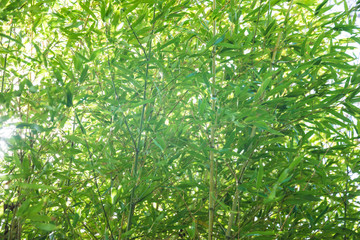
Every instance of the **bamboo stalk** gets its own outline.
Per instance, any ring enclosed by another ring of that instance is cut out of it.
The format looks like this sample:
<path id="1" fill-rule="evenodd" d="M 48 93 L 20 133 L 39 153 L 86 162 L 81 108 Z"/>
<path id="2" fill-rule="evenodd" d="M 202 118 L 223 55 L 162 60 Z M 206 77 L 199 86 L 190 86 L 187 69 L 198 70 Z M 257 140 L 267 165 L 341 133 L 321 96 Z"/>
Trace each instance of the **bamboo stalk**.
<path id="1" fill-rule="evenodd" d="M 215 148 L 215 136 L 216 120 L 216 116 L 214 121 L 213 119 L 211 128 L 210 145 L 211 150 L 209 155 L 210 167 L 209 186 L 210 184 L 209 195 L 209 215 L 208 236 L 208 240 L 212 240 L 213 233 L 213 229 L 215 213 L 215 206 L 216 188 L 214 179 L 215 165 L 214 153 L 213 149 Z M 212 83 L 213 85 L 211 90 L 212 112 L 216 114 L 215 111 L 216 111 L 215 107 L 216 99 L 215 85 L 216 81 L 215 77 L 216 75 L 216 47 L 214 44 L 212 51 L 212 72 L 213 76 Z M 213 36 L 217 35 L 216 34 L 216 21 L 214 18 L 213 23 Z M 216 0 L 213 0 L 212 12 L 214 12 L 216 7 Z"/>
<path id="2" fill-rule="evenodd" d="M 126 231 L 130 231 L 132 227 L 133 218 L 137 202 L 135 196 L 135 191 L 138 185 L 138 176 L 139 154 L 142 148 L 141 145 L 141 139 L 145 118 L 145 112 L 147 104 L 145 103 L 142 107 L 140 123 L 138 141 L 136 145 L 135 154 L 132 171 L 135 182 L 134 186 L 132 189 L 129 203 L 130 207 L 128 218 L 127 227 Z M 153 16 L 153 21 L 152 30 L 150 34 L 150 38 L 148 42 L 149 49 L 147 54 L 145 49 L 141 43 L 128 18 L 126 17 L 128 23 L 140 47 L 143 51 L 145 57 L 147 61 L 145 73 L 145 80 L 143 94 L 143 100 L 145 101 L 147 98 L 147 88 L 149 72 L 149 63 L 151 55 L 152 49 L 151 41 L 155 26 L 155 7 L 154 5 Z"/>
<path id="3" fill-rule="evenodd" d="M 252 155 L 253 152 L 251 152 L 248 157 L 247 161 L 244 164 L 240 172 L 238 179 L 235 175 L 236 179 L 236 188 L 234 198 L 232 205 L 232 209 L 230 213 L 230 216 L 228 222 L 228 227 L 226 231 L 226 239 L 231 239 L 231 229 L 233 224 L 233 220 L 235 215 L 239 199 L 239 196 L 240 192 L 238 187 L 240 183 L 241 185 L 242 183 L 244 174 L 247 167 L 251 159 Z M 251 141 L 254 137 L 256 132 L 256 127 L 254 126 L 253 125 L 252 130 L 250 136 Z M 247 152 L 251 151 L 251 150 L 253 143 L 250 143 L 250 144 L 246 151 Z"/>
<path id="4" fill-rule="evenodd" d="M 1 93 L 5 92 L 4 91 L 4 90 L 5 74 L 7 65 L 7 61 L 8 53 L 5 54 L 3 69 L 2 79 L 1 88 Z M 10 31 L 10 32 L 9 36 L 11 37 L 12 30 L 13 26 L 13 24 L 11 24 Z M 7 50 L 8 50 L 10 46 L 10 39 L 8 43 Z"/>
<path id="5" fill-rule="evenodd" d="M 136 203 L 134 199 L 135 199 L 135 192 L 137 185 L 137 184 L 135 181 L 135 185 L 132 189 L 130 199 L 130 209 L 128 217 L 127 227 L 126 231 L 130 231 L 132 226 L 132 220 L 134 215 L 135 207 Z M 137 182 L 136 178 L 137 178 L 138 159 L 139 153 L 139 147 L 137 147 L 134 161 L 133 170 L 133 176 Z M 140 141 L 140 138 L 139 139 Z"/>
<path id="6" fill-rule="evenodd" d="M 110 218 L 107 213 L 104 206 L 105 205 L 102 199 L 102 197 L 100 193 L 100 188 L 98 182 L 98 177 L 94 169 L 95 165 L 94 166 L 94 161 L 93 156 L 95 155 L 91 152 L 90 147 L 87 140 L 87 135 L 85 130 L 83 127 L 76 111 L 74 108 L 75 118 L 77 122 L 80 127 L 81 131 L 84 136 L 84 140 L 86 148 L 88 152 L 89 159 L 92 166 L 92 171 L 94 178 L 94 183 L 96 188 L 96 192 L 98 196 L 98 200 L 100 203 L 101 208 L 104 214 L 105 222 L 107 228 L 109 229 L 110 233 L 110 240 L 113 240 L 113 236 L 114 236 L 110 223 Z"/>
<path id="7" fill-rule="evenodd" d="M 237 207 L 239 196 L 239 191 L 237 179 L 236 178 L 236 183 L 235 188 L 236 186 L 235 194 L 230 215 L 228 222 L 228 227 L 226 231 L 226 239 L 231 239 L 231 231 L 232 225 L 234 221 L 234 218 Z"/>

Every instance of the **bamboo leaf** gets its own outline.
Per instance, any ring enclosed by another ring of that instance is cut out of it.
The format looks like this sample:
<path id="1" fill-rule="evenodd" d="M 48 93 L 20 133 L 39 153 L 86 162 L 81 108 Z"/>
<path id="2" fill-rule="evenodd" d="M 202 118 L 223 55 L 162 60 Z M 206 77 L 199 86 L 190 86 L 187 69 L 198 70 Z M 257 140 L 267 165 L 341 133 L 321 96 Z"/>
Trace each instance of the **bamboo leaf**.
<path id="1" fill-rule="evenodd" d="M 328 0 L 325 0 L 322 2 L 316 7 L 315 12 L 314 14 L 317 15 L 319 14 L 321 9 L 327 4 Z"/>
<path id="2" fill-rule="evenodd" d="M 1 33 L 0 32 L 0 36 L 8 39 L 22 46 L 23 47 L 25 46 L 21 43 L 22 42 L 5 34 Z"/>
<path id="3" fill-rule="evenodd" d="M 49 232 L 53 231 L 57 229 L 56 225 L 48 223 L 35 223 L 35 226 L 41 230 L 47 231 Z"/>
<path id="4" fill-rule="evenodd" d="M 83 69 L 79 78 L 79 82 L 82 83 L 85 81 L 88 75 L 89 66 L 87 65 L 85 65 L 84 69 Z"/>
<path id="5" fill-rule="evenodd" d="M 258 173 L 257 175 L 256 188 L 259 189 L 262 183 L 262 181 L 264 174 L 264 167 L 262 161 L 260 160 Z"/>

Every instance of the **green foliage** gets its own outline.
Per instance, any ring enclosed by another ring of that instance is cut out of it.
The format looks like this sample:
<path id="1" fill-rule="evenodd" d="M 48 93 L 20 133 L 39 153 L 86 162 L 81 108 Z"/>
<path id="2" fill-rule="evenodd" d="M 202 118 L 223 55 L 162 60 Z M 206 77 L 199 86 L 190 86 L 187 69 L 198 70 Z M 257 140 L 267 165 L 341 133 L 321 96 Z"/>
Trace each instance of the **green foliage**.
<path id="1" fill-rule="evenodd" d="M 218 0 L 215 9 L 211 9 L 212 1 L 177 1 L 173 0 L 113 1 L 106 0 L 86 1 L 0 1 L 0 64 L 1 68 L 0 125 L 14 131 L 0 138 L 9 147 L 0 161 L 0 201 L 1 239 L 203 239 L 208 235 L 209 209 L 209 179 L 214 176 L 215 192 L 210 194 L 215 200 L 213 239 L 349 239 L 358 239 L 358 171 L 358 134 L 360 130 L 359 83 L 360 68 L 352 63 L 355 59 L 350 52 L 359 41 L 359 30 L 355 23 L 357 7 L 349 8 L 345 3 L 345 11 L 333 11 L 327 1 L 288 1 Z M 213 176 L 209 173 L 211 153 L 214 157 L 215 171 Z M 212 31 L 216 20 L 216 34 Z"/>

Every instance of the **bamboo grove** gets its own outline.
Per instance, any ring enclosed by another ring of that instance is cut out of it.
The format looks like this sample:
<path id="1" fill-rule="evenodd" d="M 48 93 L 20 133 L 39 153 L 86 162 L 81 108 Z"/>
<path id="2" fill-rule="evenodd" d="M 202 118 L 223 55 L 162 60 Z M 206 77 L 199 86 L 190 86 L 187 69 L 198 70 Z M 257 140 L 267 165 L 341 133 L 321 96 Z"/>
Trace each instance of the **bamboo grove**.
<path id="1" fill-rule="evenodd" d="M 360 69 L 356 64 L 360 39 L 356 20 L 358 5 L 349 6 L 346 1 L 252 0 L 84 0 L 5 0 L 0 2 L 0 75 L 1 79 L 0 110 L 1 144 L 6 147 L 0 158 L 0 239 L 9 239 L 315 239 L 359 239 L 359 136 Z"/>

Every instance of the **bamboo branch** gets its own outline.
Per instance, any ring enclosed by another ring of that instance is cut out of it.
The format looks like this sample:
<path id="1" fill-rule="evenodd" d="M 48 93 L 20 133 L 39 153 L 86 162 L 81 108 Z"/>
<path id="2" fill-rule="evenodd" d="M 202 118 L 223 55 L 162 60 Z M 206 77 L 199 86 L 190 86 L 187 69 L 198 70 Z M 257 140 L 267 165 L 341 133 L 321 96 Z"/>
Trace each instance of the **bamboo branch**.
<path id="1" fill-rule="evenodd" d="M 252 157 L 253 151 L 255 150 L 252 150 L 247 160 L 244 164 L 240 172 L 239 178 L 236 178 L 236 182 L 235 186 L 236 188 L 234 198 L 232 205 L 232 209 L 230 213 L 230 216 L 228 222 L 228 227 L 226 231 L 226 239 L 231 239 L 231 230 L 236 210 L 238 204 L 239 196 L 240 192 L 238 186 L 242 183 L 245 171 Z M 253 126 L 250 136 L 250 142 L 254 137 L 256 132 L 256 128 L 257 127 Z M 247 149 L 247 151 L 250 151 L 252 147 L 253 144 L 252 141 Z"/>
<path id="2" fill-rule="evenodd" d="M 101 194 L 100 195 L 100 190 L 97 179 L 97 175 L 94 169 L 95 165 L 94 164 L 93 154 L 90 150 L 90 147 L 86 138 L 87 135 L 82 125 L 75 109 L 74 110 L 76 119 L 81 128 L 82 133 L 84 136 L 85 145 L 87 149 L 89 157 L 90 163 L 91 161 L 93 176 L 94 174 L 94 181 L 95 185 L 97 192 L 96 190 L 99 199 L 102 210 L 104 214 L 105 220 L 106 225 L 110 232 L 110 239 L 112 240 L 114 235 L 112 230 L 110 224 L 109 218 L 104 207 L 104 205 Z"/>
<path id="3" fill-rule="evenodd" d="M 276 55 L 279 49 L 280 43 L 280 41 L 284 34 L 284 38 L 286 35 L 286 29 L 291 9 L 293 4 L 293 0 L 291 0 L 289 7 L 286 13 L 284 24 L 284 30 L 280 32 L 279 32 L 277 40 L 276 45 L 273 52 L 271 64 L 272 66 L 272 68 L 275 63 L 276 57 Z"/>
<path id="4" fill-rule="evenodd" d="M 1 88 L 1 92 L 2 94 L 4 90 L 5 74 L 7 65 L 7 61 L 8 53 L 6 53 L 4 60 L 3 72 L 2 79 Z M 10 28 L 10 32 L 9 36 L 11 37 L 12 29 L 13 25 L 12 24 Z M 11 41 L 10 39 L 8 43 L 7 50 L 8 50 L 10 46 L 10 41 Z"/>
<path id="5" fill-rule="evenodd" d="M 138 185 L 137 183 L 138 179 L 138 170 L 139 158 L 139 154 L 141 150 L 141 138 L 143 130 L 145 110 L 147 105 L 145 102 L 142 107 L 141 117 L 140 122 L 138 142 L 136 148 L 135 157 L 133 165 L 133 176 L 135 180 L 135 183 L 133 188 L 132 189 L 129 203 L 130 207 L 127 226 L 127 231 L 131 230 L 133 218 L 137 201 L 135 199 L 135 191 Z M 141 43 L 137 35 L 131 25 L 131 24 L 126 16 L 126 18 L 129 25 L 143 52 L 147 61 L 146 67 L 145 78 L 144 88 L 143 95 L 144 102 L 147 98 L 147 86 L 149 71 L 149 62 L 151 54 L 152 48 L 151 42 L 152 40 L 152 36 L 154 32 L 155 24 L 155 7 L 154 5 L 153 16 L 153 22 L 152 29 L 148 43 L 149 49 L 148 55 L 145 49 Z"/>
<path id="6" fill-rule="evenodd" d="M 122 114 L 124 121 L 125 125 L 129 133 L 134 146 L 134 149 L 138 148 L 137 147 L 136 142 L 131 130 L 130 129 L 130 128 L 125 115 L 122 111 L 121 114 Z M 120 100 L 116 89 L 114 81 L 114 75 L 112 71 L 111 76 L 111 78 L 112 84 L 114 91 L 116 99 L 119 103 L 119 107 L 120 105 L 119 99 Z M 109 59 L 108 60 L 108 66 L 111 67 Z"/>
<path id="7" fill-rule="evenodd" d="M 215 139 L 215 132 L 217 117 L 215 105 L 216 101 L 215 82 L 216 84 L 216 47 L 214 44 L 212 51 L 212 72 L 213 76 L 212 83 L 213 85 L 211 91 L 212 112 L 215 114 L 215 118 L 212 122 L 211 128 L 210 145 L 210 153 L 209 155 L 210 167 L 209 186 L 210 184 L 209 195 L 209 215 L 208 236 L 208 240 L 212 240 L 213 233 L 213 229 L 215 213 L 216 190 L 215 181 L 215 161 L 214 157 Z M 216 34 L 216 21 L 214 18 L 213 23 L 213 36 L 217 35 Z M 215 12 L 216 4 L 216 0 L 213 0 L 212 12 Z"/>

